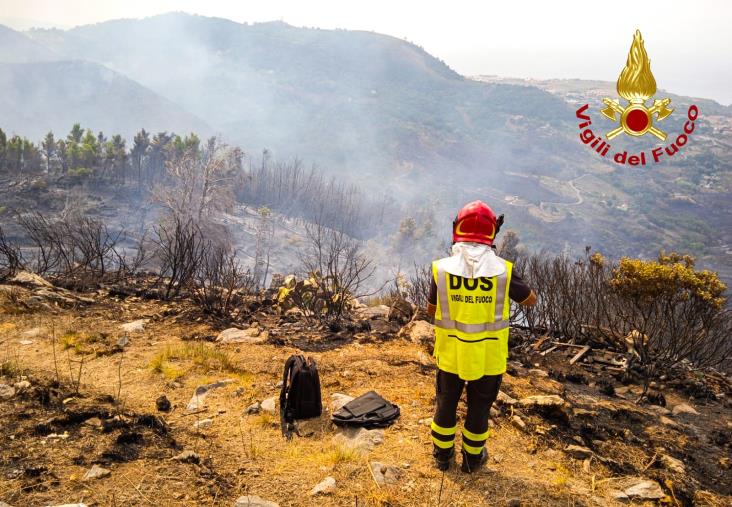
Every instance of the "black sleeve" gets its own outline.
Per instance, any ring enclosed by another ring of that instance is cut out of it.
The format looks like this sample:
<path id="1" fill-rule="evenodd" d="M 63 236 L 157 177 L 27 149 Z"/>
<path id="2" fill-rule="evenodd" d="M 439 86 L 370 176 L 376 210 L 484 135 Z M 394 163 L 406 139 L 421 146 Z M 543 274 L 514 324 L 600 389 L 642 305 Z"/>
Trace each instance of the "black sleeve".
<path id="1" fill-rule="evenodd" d="M 434 305 L 438 304 L 437 303 L 437 287 L 434 278 L 431 278 L 431 283 L 430 290 L 428 298 L 428 303 Z"/>
<path id="2" fill-rule="evenodd" d="M 531 293 L 531 289 L 526 283 L 519 275 L 514 272 L 511 276 L 511 279 L 509 287 L 509 297 L 514 301 L 520 303 L 524 301 L 528 298 Z"/>

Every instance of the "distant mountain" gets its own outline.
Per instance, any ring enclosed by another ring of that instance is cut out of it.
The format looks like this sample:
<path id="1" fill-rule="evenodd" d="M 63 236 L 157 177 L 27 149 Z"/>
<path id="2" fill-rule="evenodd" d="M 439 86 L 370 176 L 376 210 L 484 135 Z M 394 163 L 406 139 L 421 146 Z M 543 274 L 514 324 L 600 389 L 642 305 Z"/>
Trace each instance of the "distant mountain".
<path id="1" fill-rule="evenodd" d="M 192 131 L 206 133 L 211 131 L 207 124 L 166 99 L 122 75 L 95 63 L 79 61 L 59 61 L 32 63 L 0 63 L 0 128 L 11 133 L 15 132 L 37 141 L 51 129 L 59 136 L 66 134 L 74 122 L 80 122 L 82 126 L 104 131 L 108 135 L 120 133 L 129 139 L 143 127 L 154 132 L 163 130 L 187 133 Z"/>
<path id="2" fill-rule="evenodd" d="M 559 138 L 550 151 L 529 141 L 546 133 L 548 125 L 561 126 L 571 114 L 564 102 L 541 90 L 511 85 L 488 85 L 467 80 L 417 46 L 389 36 L 365 32 L 296 28 L 279 22 L 248 25 L 227 20 L 182 14 L 170 14 L 139 20 L 118 20 L 68 30 L 32 30 L 30 36 L 68 57 L 89 59 L 111 67 L 191 110 L 246 149 L 256 152 L 266 147 L 281 156 L 296 155 L 335 173 L 346 173 L 367 183 L 376 177 L 389 177 L 401 193 L 415 192 L 415 183 L 442 181 L 446 174 L 453 178 L 469 178 L 479 169 L 484 177 L 509 169 L 524 171 L 573 174 L 573 168 L 551 163 L 537 167 L 512 153 L 533 153 L 550 158 L 557 145 L 579 152 L 575 144 Z M 517 118 L 526 118 L 520 129 L 512 129 Z"/>
<path id="3" fill-rule="evenodd" d="M 59 56 L 43 45 L 33 40 L 25 35 L 10 28 L 0 24 L 0 62 L 10 63 L 31 62 L 58 60 Z"/>

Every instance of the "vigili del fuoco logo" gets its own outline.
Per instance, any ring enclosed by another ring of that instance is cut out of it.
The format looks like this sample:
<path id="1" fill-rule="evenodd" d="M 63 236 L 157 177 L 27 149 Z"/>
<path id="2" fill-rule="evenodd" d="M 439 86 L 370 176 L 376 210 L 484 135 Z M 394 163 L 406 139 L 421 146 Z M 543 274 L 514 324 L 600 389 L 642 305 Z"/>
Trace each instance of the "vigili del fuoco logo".
<path id="1" fill-rule="evenodd" d="M 624 104 L 617 98 L 603 98 L 606 107 L 600 110 L 601 114 L 620 125 L 605 134 L 605 140 L 591 130 L 592 121 L 588 114 L 589 104 L 585 104 L 576 111 L 576 117 L 581 120 L 579 136 L 583 143 L 594 149 L 601 157 L 606 157 L 612 148 L 609 142 L 622 134 L 635 137 L 639 137 L 650 134 L 662 142 L 667 140 L 667 133 L 653 123 L 659 124 L 673 113 L 674 109 L 670 108 L 671 98 L 653 98 L 656 92 L 656 82 L 650 68 L 650 60 L 646 52 L 640 31 L 636 30 L 626 63 L 618 79 L 616 87 L 618 95 L 628 102 Z M 687 142 L 695 127 L 695 121 L 699 115 L 698 106 L 691 104 L 686 113 L 687 119 L 683 131 L 670 143 L 652 148 L 648 157 L 645 150 L 635 154 L 630 154 L 626 151 L 619 151 L 612 154 L 611 158 L 615 163 L 636 166 L 644 166 L 651 161 L 658 163 L 665 157 L 673 157 Z M 647 103 L 652 97 L 654 102 L 648 108 Z"/>

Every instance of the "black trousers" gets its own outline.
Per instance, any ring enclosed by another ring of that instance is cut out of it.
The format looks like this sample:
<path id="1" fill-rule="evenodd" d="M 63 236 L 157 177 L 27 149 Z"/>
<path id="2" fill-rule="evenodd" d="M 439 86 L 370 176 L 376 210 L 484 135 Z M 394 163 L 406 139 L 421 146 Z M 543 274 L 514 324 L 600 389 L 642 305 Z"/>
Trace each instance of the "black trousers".
<path id="1" fill-rule="evenodd" d="M 487 437 L 489 413 L 490 409 L 498 394 L 503 375 L 485 376 L 477 380 L 467 381 L 460 379 L 458 375 L 438 370 L 436 382 L 436 410 L 433 419 L 433 439 L 438 439 L 446 444 L 454 440 L 454 429 L 457 421 L 456 410 L 464 387 L 467 382 L 467 413 L 463 428 L 463 448 L 472 453 L 478 448 L 482 448 Z M 450 440 L 448 433 L 453 433 Z"/>

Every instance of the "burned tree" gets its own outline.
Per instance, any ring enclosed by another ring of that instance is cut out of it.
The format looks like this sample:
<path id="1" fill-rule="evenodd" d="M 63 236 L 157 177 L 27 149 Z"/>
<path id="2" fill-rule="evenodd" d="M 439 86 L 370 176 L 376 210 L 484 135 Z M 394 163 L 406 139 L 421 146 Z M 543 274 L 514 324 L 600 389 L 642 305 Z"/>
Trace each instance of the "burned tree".
<path id="1" fill-rule="evenodd" d="M 2 227 L 0 227 L 0 280 L 14 276 L 19 271 L 25 269 L 25 263 L 20 249 L 8 240 Z"/>
<path id="2" fill-rule="evenodd" d="M 213 213 L 229 211 L 233 208 L 234 200 L 232 188 L 237 168 L 235 151 L 224 145 L 218 144 L 215 138 L 211 138 L 202 153 L 192 149 L 187 149 L 177 157 L 166 163 L 166 179 L 153 190 L 153 199 L 166 209 L 170 215 L 180 217 L 184 220 L 192 219 L 200 223 Z"/>
<path id="3" fill-rule="evenodd" d="M 233 311 L 241 305 L 243 295 L 251 293 L 255 286 L 255 281 L 249 270 L 245 270 L 237 260 L 235 252 L 230 252 L 225 246 L 208 243 L 205 248 L 191 285 L 192 296 L 197 305 L 208 313 L 227 320 L 231 317 Z"/>
<path id="4" fill-rule="evenodd" d="M 351 299 L 365 295 L 360 293 L 375 271 L 373 264 L 362 252 L 361 243 L 342 232 L 314 223 L 306 226 L 307 246 L 301 256 L 302 269 L 316 281 L 314 301 L 322 301 L 322 307 L 310 308 L 311 312 L 320 318 L 334 322 L 340 321 L 346 311 Z"/>
<path id="5" fill-rule="evenodd" d="M 256 229 L 255 261 L 254 270 L 254 280 L 258 288 L 265 286 L 270 264 L 270 256 L 274 234 L 274 227 L 272 214 L 268 207 L 263 207 L 258 210 L 259 218 Z"/>
<path id="6" fill-rule="evenodd" d="M 159 275 L 160 279 L 165 281 L 164 299 L 168 299 L 179 296 L 182 290 L 190 285 L 206 255 L 208 246 L 198 225 L 192 219 L 183 220 L 180 216 L 174 215 L 171 220 L 155 228 L 155 236 L 153 240 L 157 247 L 157 256 L 160 264 Z"/>

